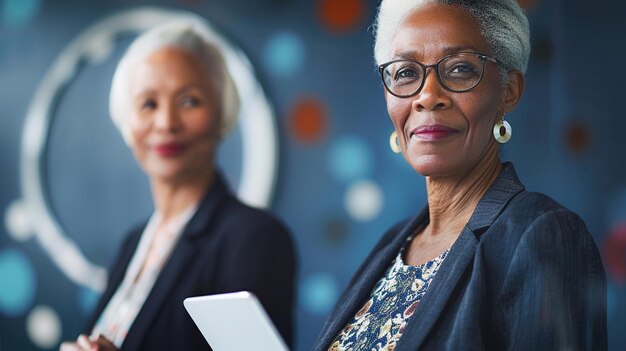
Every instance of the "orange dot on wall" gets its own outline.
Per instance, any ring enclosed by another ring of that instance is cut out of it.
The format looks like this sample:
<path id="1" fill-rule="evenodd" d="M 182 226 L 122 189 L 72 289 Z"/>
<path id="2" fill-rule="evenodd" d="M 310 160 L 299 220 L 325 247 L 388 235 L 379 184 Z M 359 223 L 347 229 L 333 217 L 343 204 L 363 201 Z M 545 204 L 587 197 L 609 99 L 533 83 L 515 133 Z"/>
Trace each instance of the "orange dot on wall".
<path id="1" fill-rule="evenodd" d="M 331 32 L 347 32 L 356 28 L 364 20 L 365 8 L 362 0 L 318 0 L 318 12 L 321 21 L 325 28 Z"/>
<path id="2" fill-rule="evenodd" d="M 314 98 L 305 98 L 298 101 L 293 107 L 288 121 L 289 125 L 289 130 L 292 137 L 297 140 L 304 143 L 312 143 L 320 140 L 325 135 L 327 126 L 327 120 L 326 109 L 323 103 Z"/>
<path id="3" fill-rule="evenodd" d="M 566 128 L 565 135 L 565 139 L 567 148 L 572 152 L 576 154 L 582 154 L 589 149 L 591 142 L 591 133 L 590 129 L 587 125 L 582 122 L 573 122 Z"/>

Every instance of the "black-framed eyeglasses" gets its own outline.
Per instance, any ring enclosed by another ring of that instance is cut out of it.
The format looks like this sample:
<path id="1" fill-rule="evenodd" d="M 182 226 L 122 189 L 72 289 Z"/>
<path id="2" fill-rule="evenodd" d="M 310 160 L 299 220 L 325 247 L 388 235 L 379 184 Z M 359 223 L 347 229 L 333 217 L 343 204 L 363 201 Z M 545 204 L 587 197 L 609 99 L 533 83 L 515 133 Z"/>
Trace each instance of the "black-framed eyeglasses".
<path id="1" fill-rule="evenodd" d="M 412 96 L 418 93 L 423 87 L 428 68 L 432 67 L 435 69 L 439 83 L 446 89 L 453 92 L 465 92 L 471 90 L 479 84 L 483 76 L 486 62 L 490 61 L 494 63 L 499 64 L 498 60 L 483 54 L 471 52 L 463 52 L 449 55 L 441 58 L 436 64 L 426 65 L 414 60 L 402 59 L 390 61 L 379 66 L 379 72 L 384 85 L 388 92 L 395 96 L 403 98 Z"/>

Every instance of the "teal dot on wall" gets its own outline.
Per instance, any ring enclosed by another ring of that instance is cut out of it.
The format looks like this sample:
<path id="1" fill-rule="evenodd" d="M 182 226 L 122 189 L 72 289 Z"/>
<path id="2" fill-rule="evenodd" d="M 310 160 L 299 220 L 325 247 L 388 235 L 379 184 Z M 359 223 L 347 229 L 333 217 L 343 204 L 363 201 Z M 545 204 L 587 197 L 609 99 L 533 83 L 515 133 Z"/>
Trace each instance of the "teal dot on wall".
<path id="1" fill-rule="evenodd" d="M 315 273 L 304 278 L 300 288 L 301 295 L 300 298 L 301 303 L 306 310 L 312 314 L 323 315 L 328 313 L 334 305 L 339 293 L 336 281 L 333 276 L 327 273 Z"/>
<path id="2" fill-rule="evenodd" d="M 305 58 L 305 47 L 303 42 L 297 34 L 291 32 L 283 31 L 275 34 L 269 39 L 263 51 L 263 59 L 264 65 L 269 72 L 274 75 L 280 77 L 284 77 L 292 75 L 298 71 L 303 66 Z"/>
<path id="3" fill-rule="evenodd" d="M 348 182 L 367 177 L 371 175 L 373 167 L 373 157 L 368 143 L 362 138 L 354 136 L 345 136 L 338 139 L 330 146 L 329 153 L 329 166 L 331 174 L 339 181 Z"/>
<path id="4" fill-rule="evenodd" d="M 33 20 L 39 12 L 42 4 L 42 0 L 4 0 L 2 3 L 2 19 L 6 26 L 11 27 L 19 27 L 27 24 Z"/>
<path id="5" fill-rule="evenodd" d="M 81 310 L 86 316 L 90 316 L 94 310 L 101 294 L 93 290 L 85 287 L 81 287 L 78 291 L 78 302 Z"/>
<path id="6" fill-rule="evenodd" d="M 16 249 L 10 248 L 0 251 L 0 313 L 9 316 L 19 316 L 25 313 L 31 306 L 34 300 L 36 289 L 36 277 L 34 268 L 31 261 L 20 251 Z"/>

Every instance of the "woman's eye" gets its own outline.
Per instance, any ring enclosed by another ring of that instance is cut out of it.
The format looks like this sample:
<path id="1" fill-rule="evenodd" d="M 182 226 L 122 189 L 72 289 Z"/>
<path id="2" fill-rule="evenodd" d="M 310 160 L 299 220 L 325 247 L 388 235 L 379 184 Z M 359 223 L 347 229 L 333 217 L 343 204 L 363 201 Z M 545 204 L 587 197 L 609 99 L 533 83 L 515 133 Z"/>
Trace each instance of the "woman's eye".
<path id="1" fill-rule="evenodd" d="M 468 63 L 456 63 L 448 72 L 453 74 L 456 73 L 462 74 L 471 73 L 475 73 L 479 70 L 473 65 Z"/>
<path id="2" fill-rule="evenodd" d="M 157 106 L 157 105 L 156 101 L 152 100 L 146 100 L 141 103 L 141 110 L 152 110 L 156 108 Z"/>
<path id="3" fill-rule="evenodd" d="M 395 79 L 396 81 L 400 79 L 416 79 L 420 76 L 419 72 L 412 68 L 401 68 L 396 72 Z"/>
<path id="4" fill-rule="evenodd" d="M 180 105 L 184 107 L 195 107 L 199 105 L 200 105 L 200 99 L 197 98 L 192 96 L 185 96 L 180 99 Z"/>

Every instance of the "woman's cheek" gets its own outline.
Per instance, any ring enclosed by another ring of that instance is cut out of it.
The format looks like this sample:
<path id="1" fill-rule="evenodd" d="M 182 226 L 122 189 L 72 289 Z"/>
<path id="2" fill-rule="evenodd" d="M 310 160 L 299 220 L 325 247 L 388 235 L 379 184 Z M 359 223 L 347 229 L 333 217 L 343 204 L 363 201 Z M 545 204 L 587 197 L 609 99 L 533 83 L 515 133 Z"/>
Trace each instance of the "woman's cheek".
<path id="1" fill-rule="evenodd" d="M 387 111 L 394 127 L 397 132 L 399 141 L 403 149 L 406 142 L 404 132 L 404 128 L 410 114 L 410 105 L 396 98 L 391 99 L 387 99 Z"/>
<path id="2" fill-rule="evenodd" d="M 149 123 L 144 119 L 134 116 L 132 116 L 129 122 L 130 133 L 134 141 L 137 143 L 141 142 L 143 138 L 149 129 Z"/>
<path id="3" fill-rule="evenodd" d="M 400 120 L 403 125 L 411 111 L 411 107 L 413 99 L 411 98 L 399 98 L 394 96 L 387 92 L 385 95 L 387 110 L 391 119 L 397 124 Z"/>

